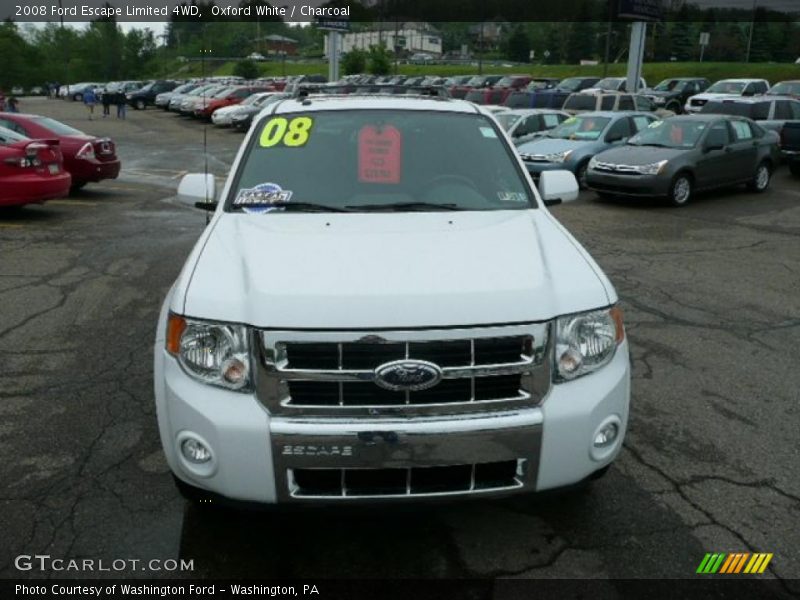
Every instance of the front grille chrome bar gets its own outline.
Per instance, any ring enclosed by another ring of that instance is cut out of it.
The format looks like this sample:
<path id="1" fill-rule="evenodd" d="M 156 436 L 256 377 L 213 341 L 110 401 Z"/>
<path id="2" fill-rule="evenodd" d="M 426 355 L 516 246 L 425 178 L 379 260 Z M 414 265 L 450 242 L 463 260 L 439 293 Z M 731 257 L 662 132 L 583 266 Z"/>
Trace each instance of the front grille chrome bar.
<path id="1" fill-rule="evenodd" d="M 551 377 L 552 347 L 549 322 L 518 325 L 451 329 L 380 331 L 369 333 L 358 331 L 323 331 L 263 330 L 258 333 L 258 367 L 255 376 L 258 398 L 271 414 L 293 415 L 370 416 L 432 415 L 492 411 L 505 408 L 513 409 L 540 404 L 549 389 Z M 374 368 L 363 368 L 363 359 L 382 356 L 388 352 L 396 352 L 408 359 L 418 359 L 428 343 L 447 346 L 451 341 L 454 347 L 463 348 L 463 354 L 449 355 L 450 365 L 440 366 L 443 381 L 465 380 L 464 401 L 458 398 L 441 401 L 434 397 L 414 400 L 414 392 L 405 392 L 404 403 L 401 391 L 400 401 L 351 401 L 348 395 L 351 385 L 369 385 L 377 380 Z M 325 404 L 293 402 L 289 386 L 300 382 L 329 383 L 335 387 L 326 390 Z M 515 359 L 507 351 L 501 358 L 509 361 L 479 363 L 477 345 L 482 348 L 481 361 L 502 356 L 492 355 L 491 343 L 506 338 L 527 340 Z M 497 388 L 497 396 L 482 394 L 478 400 L 476 384 L 493 386 L 504 377 L 519 376 L 519 389 Z M 304 356 L 303 368 L 293 368 L 291 352 L 286 348 L 303 345 L 312 352 Z M 356 357 L 356 363 L 347 363 L 351 345 L 362 353 Z M 317 362 L 325 362 L 320 368 L 312 368 L 318 348 L 325 351 Z M 368 350 L 374 345 L 375 354 Z"/>

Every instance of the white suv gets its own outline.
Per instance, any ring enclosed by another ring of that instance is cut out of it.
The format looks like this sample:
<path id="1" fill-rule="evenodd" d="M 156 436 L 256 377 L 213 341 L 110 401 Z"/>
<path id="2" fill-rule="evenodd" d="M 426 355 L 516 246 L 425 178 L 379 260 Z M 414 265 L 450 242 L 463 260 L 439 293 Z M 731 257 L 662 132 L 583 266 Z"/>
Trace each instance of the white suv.
<path id="1" fill-rule="evenodd" d="M 163 303 L 155 346 L 155 395 L 162 446 L 179 488 L 187 497 L 270 503 L 373 501 L 451 496 L 500 495 L 566 486 L 602 474 L 620 450 L 628 419 L 630 375 L 628 349 L 616 292 L 597 264 L 545 207 L 577 197 L 577 184 L 570 172 L 544 172 L 537 191 L 501 126 L 484 110 L 466 101 L 419 97 L 309 97 L 279 101 L 261 112 L 239 150 L 213 216 Z M 194 174 L 181 181 L 179 199 L 214 199 L 213 177 Z"/>
<path id="2" fill-rule="evenodd" d="M 732 97 L 752 96 L 766 93 L 771 86 L 767 80 L 759 79 L 724 79 L 716 82 L 703 92 L 689 97 L 684 106 L 685 113 L 699 113 L 708 101 L 721 98 Z"/>

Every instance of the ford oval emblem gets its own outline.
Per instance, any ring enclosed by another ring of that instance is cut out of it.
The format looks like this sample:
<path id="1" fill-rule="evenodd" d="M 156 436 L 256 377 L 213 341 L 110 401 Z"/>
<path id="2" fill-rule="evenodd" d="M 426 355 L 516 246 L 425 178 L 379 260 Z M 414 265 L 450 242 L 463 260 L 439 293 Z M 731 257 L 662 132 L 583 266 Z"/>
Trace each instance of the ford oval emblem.
<path id="1" fill-rule="evenodd" d="M 426 361 L 406 359 L 385 363 L 375 369 L 375 383 L 385 389 L 393 391 L 416 391 L 428 389 L 439 383 L 442 377 L 442 371 L 436 364 Z"/>

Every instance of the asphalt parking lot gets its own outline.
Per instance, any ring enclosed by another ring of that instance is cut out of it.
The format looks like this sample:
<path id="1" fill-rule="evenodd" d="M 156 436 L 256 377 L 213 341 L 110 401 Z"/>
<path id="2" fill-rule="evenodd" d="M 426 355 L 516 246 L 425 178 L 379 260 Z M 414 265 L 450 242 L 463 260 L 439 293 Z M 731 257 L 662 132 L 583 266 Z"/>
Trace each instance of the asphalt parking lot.
<path id="1" fill-rule="evenodd" d="M 125 576 L 276 577 L 386 577 L 691 578 L 706 552 L 774 552 L 766 577 L 779 578 L 784 591 L 800 594 L 800 446 L 800 372 L 796 346 L 800 336 L 800 184 L 781 168 L 766 195 L 751 194 L 742 188 L 699 197 L 683 209 L 671 209 L 654 202 L 597 202 L 591 194 L 552 210 L 597 259 L 621 295 L 633 359 L 632 415 L 625 448 L 614 468 L 587 493 L 558 494 L 417 510 L 336 511 L 328 509 L 258 514 L 209 511 L 187 505 L 176 493 L 161 453 L 152 394 L 152 346 L 159 305 L 204 226 L 205 215 L 170 201 L 180 174 L 203 169 L 205 136 L 210 171 L 224 176 L 243 136 L 156 110 L 130 111 L 127 120 L 87 118 L 83 106 L 70 102 L 24 98 L 20 109 L 47 114 L 88 132 L 113 136 L 124 168 L 119 180 L 90 185 L 67 199 L 0 214 L 0 434 L 2 492 L 0 496 L 0 577 L 47 576 L 53 573 L 16 570 L 13 558 L 24 553 L 70 558 L 194 559 L 194 572 L 125 571 Z"/>

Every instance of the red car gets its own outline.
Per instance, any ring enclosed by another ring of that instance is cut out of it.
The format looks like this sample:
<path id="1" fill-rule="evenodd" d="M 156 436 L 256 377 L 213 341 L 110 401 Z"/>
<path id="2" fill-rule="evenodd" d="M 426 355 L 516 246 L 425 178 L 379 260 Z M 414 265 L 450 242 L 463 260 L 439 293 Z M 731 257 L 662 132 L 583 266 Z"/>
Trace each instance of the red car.
<path id="1" fill-rule="evenodd" d="M 58 139 L 33 140 L 7 129 L 0 127 L 0 207 L 19 206 L 67 196 L 71 185 L 71 176 L 64 168 Z"/>
<path id="2" fill-rule="evenodd" d="M 531 82 L 533 78 L 527 75 L 510 75 L 497 80 L 492 86 L 479 89 L 476 88 L 469 91 L 464 98 L 469 101 L 479 104 L 491 104 L 502 105 L 511 93 L 523 89 Z"/>
<path id="3" fill-rule="evenodd" d="M 206 99 L 194 109 L 194 116 L 199 118 L 210 119 L 212 115 L 217 109 L 240 103 L 245 99 L 254 93 L 271 91 L 271 88 L 261 87 L 242 86 L 231 89 L 228 93 L 221 96 L 214 96 Z"/>
<path id="4" fill-rule="evenodd" d="M 92 136 L 46 116 L 15 113 L 0 113 L 0 127 L 4 127 L 31 138 L 57 138 L 60 142 L 60 147 L 64 157 L 64 167 L 72 176 L 72 189 L 78 189 L 89 183 L 118 177 L 121 165 L 116 155 L 115 146 L 111 139 Z"/>

